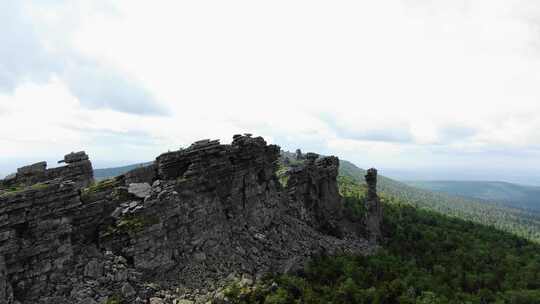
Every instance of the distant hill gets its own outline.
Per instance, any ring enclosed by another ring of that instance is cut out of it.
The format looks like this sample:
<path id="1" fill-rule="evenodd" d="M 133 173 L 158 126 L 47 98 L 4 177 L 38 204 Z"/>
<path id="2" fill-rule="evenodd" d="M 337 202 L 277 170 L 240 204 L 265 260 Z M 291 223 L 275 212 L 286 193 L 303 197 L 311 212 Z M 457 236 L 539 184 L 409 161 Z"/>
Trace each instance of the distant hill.
<path id="1" fill-rule="evenodd" d="M 498 202 L 510 207 L 528 209 L 540 211 L 540 187 L 526 186 L 504 182 L 484 181 L 409 181 L 405 184 L 431 191 L 440 192 L 460 196 L 490 201 Z"/>
<path id="2" fill-rule="evenodd" d="M 378 184 L 378 190 L 383 193 L 399 199 L 408 204 L 427 210 L 435 211 L 447 215 L 491 226 L 535 240 L 540 242 L 540 212 L 509 207 L 493 202 L 468 198 L 430 191 L 414 187 L 398 181 L 379 175 Z M 340 160 L 340 175 L 348 176 L 360 183 L 364 183 L 364 177 L 366 171 L 345 160 Z"/>
<path id="3" fill-rule="evenodd" d="M 129 165 L 118 167 L 105 168 L 99 169 L 94 169 L 94 178 L 97 180 L 102 180 L 108 178 L 117 176 L 125 173 L 139 167 L 143 167 L 151 164 L 153 162 L 147 162 L 145 163 L 141 163 Z"/>

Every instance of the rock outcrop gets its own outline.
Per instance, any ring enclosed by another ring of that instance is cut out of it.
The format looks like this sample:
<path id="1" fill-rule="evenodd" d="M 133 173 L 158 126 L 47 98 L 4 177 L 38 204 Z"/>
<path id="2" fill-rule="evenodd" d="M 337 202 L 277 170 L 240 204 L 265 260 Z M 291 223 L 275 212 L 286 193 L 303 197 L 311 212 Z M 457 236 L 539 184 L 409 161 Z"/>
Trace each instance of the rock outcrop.
<path id="1" fill-rule="evenodd" d="M 295 159 L 298 160 L 303 160 L 304 158 L 303 154 L 302 153 L 301 149 L 297 149 L 295 152 Z"/>
<path id="2" fill-rule="evenodd" d="M 376 191 L 377 185 L 377 169 L 372 168 L 367 171 L 365 178 L 367 185 L 367 190 L 366 207 L 367 211 L 366 216 L 366 229 L 370 243 L 375 244 L 381 240 L 382 236 L 381 227 L 383 212 L 381 203 Z"/>
<path id="3" fill-rule="evenodd" d="M 19 168 L 16 173 L 3 180 L 0 180 L 0 189 L 3 187 L 20 187 L 32 185 L 38 183 L 52 180 L 60 178 L 66 180 L 68 179 L 76 183 L 80 187 L 87 187 L 93 180 L 93 168 L 88 156 L 84 151 L 74 153 L 73 152 L 64 156 L 64 159 L 57 163 L 64 163 L 67 165 L 54 168 L 47 169 L 47 162 L 40 162 Z"/>
<path id="4" fill-rule="evenodd" d="M 337 185 L 336 180 L 338 172 L 339 160 L 334 156 L 320 158 L 316 153 L 307 153 L 305 163 L 299 167 L 294 167 L 289 173 L 289 177 L 286 189 L 289 197 L 290 210 L 293 212 L 293 216 L 301 220 L 319 232 L 337 237 L 341 237 L 343 233 L 339 224 L 343 217 L 343 206 Z"/>
<path id="5" fill-rule="evenodd" d="M 0 303 L 104 303 L 120 297 L 130 303 L 172 303 L 172 297 L 163 295 L 165 291 L 174 294 L 186 289 L 205 291 L 214 290 L 233 274 L 256 279 L 269 272 L 296 272 L 313 254 L 368 253 L 373 247 L 361 236 L 349 228 L 343 215 L 343 204 L 338 192 L 336 179 L 339 162 L 336 157 L 321 157 L 312 153 L 305 154 L 305 163 L 290 171 L 288 184 L 283 188 L 276 175 L 279 147 L 248 135 L 235 135 L 230 146 L 209 140 L 196 142 L 186 149 L 162 154 L 150 165 L 111 179 L 92 183 L 92 167 L 85 152 L 68 154 L 64 159 L 66 166 L 47 170 L 43 162 L 21 170 L 12 179 L 0 181 L 0 229 Z"/>

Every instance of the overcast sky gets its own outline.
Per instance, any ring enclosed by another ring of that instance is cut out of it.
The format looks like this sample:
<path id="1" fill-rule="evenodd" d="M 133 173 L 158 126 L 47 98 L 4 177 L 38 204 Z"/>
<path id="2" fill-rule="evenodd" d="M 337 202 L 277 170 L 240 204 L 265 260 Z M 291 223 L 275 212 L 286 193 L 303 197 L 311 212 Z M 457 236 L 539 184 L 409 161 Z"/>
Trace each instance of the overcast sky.
<path id="1" fill-rule="evenodd" d="M 504 172 L 490 177 L 503 180 L 509 171 L 534 173 L 540 166 L 540 3 L 536 0 L 514 0 L 277 1 L 159 1 L 45 0 L 35 1 L 1 0 L 0 8 L 0 175 L 9 173 L 22 163 L 35 160 L 57 160 L 70 151 L 87 150 L 97 167 L 150 160 L 162 152 L 205 138 L 220 139 L 227 144 L 235 133 L 252 133 L 290 150 L 300 147 L 304 150 L 337 155 L 361 166 L 424 171 L 448 169 L 472 172 Z"/>

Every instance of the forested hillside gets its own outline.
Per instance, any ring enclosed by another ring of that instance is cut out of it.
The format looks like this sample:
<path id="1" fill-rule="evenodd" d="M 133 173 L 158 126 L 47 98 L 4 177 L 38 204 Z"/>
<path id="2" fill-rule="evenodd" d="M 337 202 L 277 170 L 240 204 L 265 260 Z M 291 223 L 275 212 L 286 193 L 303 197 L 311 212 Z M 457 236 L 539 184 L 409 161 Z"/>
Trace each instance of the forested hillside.
<path id="1" fill-rule="evenodd" d="M 226 291 L 227 297 L 234 303 L 460 303 L 540 303 L 540 217 L 535 213 L 418 189 L 379 175 L 378 187 L 384 206 L 384 230 L 385 240 L 380 251 L 371 256 L 322 256 L 312 261 L 302 272 L 269 277 L 254 288 L 233 284 Z M 364 180 L 365 171 L 346 161 L 341 161 L 338 182 L 349 216 L 362 221 L 364 212 L 365 187 Z M 296 163 L 291 154 L 290 164 L 283 163 L 278 173 L 283 179 L 287 167 Z M 103 172 L 119 174 L 126 172 L 124 167 Z"/>
<path id="2" fill-rule="evenodd" d="M 441 303 L 489 303 L 528 304 L 540 303 L 540 245 L 510 233 L 488 226 L 427 210 L 430 205 L 418 208 L 412 203 L 382 193 L 384 205 L 384 218 L 383 227 L 385 239 L 380 250 L 372 256 L 321 256 L 311 261 L 304 270 L 294 274 L 271 276 L 254 288 L 233 284 L 226 290 L 226 294 L 233 303 L 265 303 L 269 304 L 302 303 Z M 343 166 L 345 170 L 339 180 L 340 191 L 344 196 L 350 216 L 362 218 L 365 195 L 365 188 L 346 174 L 351 166 Z M 381 184 L 381 188 L 400 186 L 385 179 Z M 465 209 L 464 214 L 476 215 L 475 211 Z M 425 198 L 419 197 L 418 206 Z M 408 196 L 415 197 L 419 193 L 413 193 Z"/>
<path id="3" fill-rule="evenodd" d="M 151 162 L 146 162 L 148 163 L 144 163 L 128 165 L 120 167 L 115 167 L 98 169 L 94 169 L 94 178 L 97 180 L 102 180 L 108 178 L 117 176 L 125 173 L 136 168 L 142 167 L 151 164 Z"/>
<path id="4" fill-rule="evenodd" d="M 506 206 L 523 209 L 527 209 L 540 212 L 540 187 L 527 186 L 514 184 L 505 182 L 479 181 L 407 181 L 405 183 L 411 186 L 431 191 L 447 193 L 448 194 L 478 199 L 488 201 L 498 202 Z"/>
<path id="5" fill-rule="evenodd" d="M 540 213 L 536 212 L 513 208 L 506 207 L 499 204 L 491 203 L 484 201 L 479 201 L 433 192 L 412 187 L 400 182 L 387 178 L 383 176 L 379 176 L 378 190 L 386 194 L 400 199 L 407 204 L 428 210 L 436 211 L 443 214 L 495 227 L 532 240 L 540 241 Z M 346 160 L 340 160 L 340 175 L 349 177 L 360 183 L 364 183 L 363 178 L 366 172 Z"/>

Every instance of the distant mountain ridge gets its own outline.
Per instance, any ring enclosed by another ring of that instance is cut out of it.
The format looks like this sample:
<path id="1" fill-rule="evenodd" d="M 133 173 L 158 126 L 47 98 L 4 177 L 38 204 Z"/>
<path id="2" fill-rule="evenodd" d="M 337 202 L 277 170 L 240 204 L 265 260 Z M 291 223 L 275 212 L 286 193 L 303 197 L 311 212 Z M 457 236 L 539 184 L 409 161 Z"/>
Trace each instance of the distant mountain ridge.
<path id="1" fill-rule="evenodd" d="M 520 185 L 506 182 L 490 181 L 442 181 L 405 181 L 407 185 L 431 191 L 445 193 L 453 195 L 489 201 L 497 202 L 509 207 L 527 209 L 540 211 L 540 187 L 528 186 Z"/>
<path id="2" fill-rule="evenodd" d="M 378 189 L 383 193 L 399 199 L 405 203 L 413 205 L 419 208 L 438 212 L 447 215 L 487 225 L 511 232 L 529 239 L 540 241 L 540 212 L 536 211 L 519 208 L 513 208 L 505 206 L 499 203 L 463 197 L 437 192 L 422 189 L 379 175 L 378 184 Z M 347 160 L 340 160 L 340 175 L 347 176 L 362 184 L 363 182 L 363 177 L 367 172 Z"/>
<path id="3" fill-rule="evenodd" d="M 140 163 L 134 164 L 118 167 L 113 167 L 97 169 L 94 169 L 94 178 L 97 180 L 102 180 L 107 178 L 114 177 L 120 175 L 137 168 L 147 166 L 153 163 L 151 162 L 147 162 L 143 163 Z"/>

